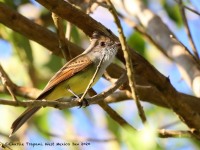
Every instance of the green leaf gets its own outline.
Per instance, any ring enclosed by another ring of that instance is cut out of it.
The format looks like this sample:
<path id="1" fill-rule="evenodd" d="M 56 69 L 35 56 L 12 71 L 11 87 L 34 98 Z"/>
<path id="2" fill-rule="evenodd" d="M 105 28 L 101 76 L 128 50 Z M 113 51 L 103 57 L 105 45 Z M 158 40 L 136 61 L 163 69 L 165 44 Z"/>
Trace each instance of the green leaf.
<path id="1" fill-rule="evenodd" d="M 141 36 L 138 32 L 133 32 L 135 33 L 131 34 L 131 37 L 130 35 L 127 41 L 130 46 L 135 50 L 139 52 L 142 56 L 144 56 L 145 50 L 145 42 Z"/>
<path id="2" fill-rule="evenodd" d="M 77 44 L 78 45 L 80 45 L 82 40 L 81 39 L 81 38 L 77 29 L 75 26 L 72 26 L 71 37 L 73 42 Z"/>
<path id="3" fill-rule="evenodd" d="M 11 32 L 10 36 L 9 37 L 12 42 L 13 47 L 17 54 L 20 58 L 22 61 L 22 62 L 26 63 L 31 66 L 33 63 L 33 59 L 32 48 L 31 48 L 29 40 L 23 36 L 15 32 Z"/>
<path id="4" fill-rule="evenodd" d="M 142 0 L 145 5 L 148 5 L 149 3 L 149 1 L 147 0 Z"/>
<path id="5" fill-rule="evenodd" d="M 173 3 L 168 3 L 166 0 L 162 2 L 164 3 L 162 4 L 168 15 L 170 19 L 174 21 L 179 27 L 183 24 L 182 19 L 180 12 L 179 7 L 177 4 Z"/>
<path id="6" fill-rule="evenodd" d="M 51 55 L 50 59 L 44 66 L 51 70 L 51 72 L 55 73 L 56 72 L 63 66 L 62 59 L 61 58 L 54 55 Z"/>
<path id="7" fill-rule="evenodd" d="M 124 130 L 122 130 L 122 138 L 124 142 L 128 148 L 128 149 L 132 149 L 147 150 L 158 150 L 163 149 L 158 145 L 157 144 L 157 136 L 156 129 L 153 128 L 146 125 L 142 130 L 138 131 L 134 131 L 128 127 Z"/>

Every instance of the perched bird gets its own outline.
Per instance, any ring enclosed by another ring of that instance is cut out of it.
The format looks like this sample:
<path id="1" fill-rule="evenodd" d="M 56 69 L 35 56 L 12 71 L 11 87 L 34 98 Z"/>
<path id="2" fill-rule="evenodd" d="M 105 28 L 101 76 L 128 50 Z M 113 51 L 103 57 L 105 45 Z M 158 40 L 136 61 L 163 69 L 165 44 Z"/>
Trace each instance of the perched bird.
<path id="1" fill-rule="evenodd" d="M 102 75 L 105 70 L 108 66 L 113 60 L 117 52 L 120 47 L 120 42 L 111 40 L 111 39 L 97 32 L 94 32 L 91 39 L 91 43 L 87 49 L 81 54 L 71 60 L 64 65 L 50 80 L 42 92 L 36 100 L 41 100 L 43 99 L 51 101 L 53 100 L 57 100 L 63 97 L 71 97 L 74 93 L 78 95 L 84 93 L 88 84 L 93 76 L 100 62 L 102 63 L 95 78 L 93 85 L 97 82 Z M 30 107 L 22 113 L 13 123 L 11 127 L 12 131 L 10 136 L 18 130 L 30 117 L 38 111 L 42 107 Z M 69 91 L 74 91 L 72 92 Z"/>

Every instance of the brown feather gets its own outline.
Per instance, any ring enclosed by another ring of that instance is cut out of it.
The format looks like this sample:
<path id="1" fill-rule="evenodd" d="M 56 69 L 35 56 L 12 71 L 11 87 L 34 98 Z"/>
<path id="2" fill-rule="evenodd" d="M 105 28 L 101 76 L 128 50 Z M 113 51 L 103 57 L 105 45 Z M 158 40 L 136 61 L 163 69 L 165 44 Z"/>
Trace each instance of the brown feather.
<path id="1" fill-rule="evenodd" d="M 92 64 L 92 62 L 89 58 L 85 56 L 84 59 L 79 56 L 77 57 L 76 57 L 63 66 L 51 79 L 48 83 L 47 85 L 42 92 L 38 97 L 37 100 L 42 99 L 44 99 L 51 91 L 52 90 L 60 83 L 68 79 L 81 71 L 83 71 L 87 68 Z"/>
<path id="2" fill-rule="evenodd" d="M 13 123 L 11 127 L 12 131 L 10 135 L 11 137 L 12 135 L 13 134 L 27 121 L 27 120 L 41 108 L 42 107 L 31 107 L 27 109 L 13 122 Z"/>

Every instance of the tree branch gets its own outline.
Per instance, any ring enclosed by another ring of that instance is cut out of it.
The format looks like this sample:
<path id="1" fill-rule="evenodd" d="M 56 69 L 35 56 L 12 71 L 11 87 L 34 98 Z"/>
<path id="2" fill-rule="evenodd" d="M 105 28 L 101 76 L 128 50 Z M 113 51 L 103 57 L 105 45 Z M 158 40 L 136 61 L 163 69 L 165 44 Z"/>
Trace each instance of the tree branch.
<path id="1" fill-rule="evenodd" d="M 138 95 L 136 90 L 135 81 L 135 71 L 133 69 L 133 65 L 130 56 L 129 57 L 130 50 L 127 45 L 124 34 L 123 33 L 122 27 L 118 17 L 115 9 L 113 5 L 110 0 L 106 0 L 107 3 L 110 7 L 110 9 L 109 9 L 114 18 L 116 24 L 118 28 L 119 35 L 119 39 L 122 46 L 122 49 L 125 61 L 126 68 L 127 74 L 128 79 L 130 88 L 131 90 L 132 98 L 135 100 L 138 111 L 138 113 L 143 123 L 145 123 L 147 120 L 145 114 L 145 113 L 141 104 L 140 103 Z"/>
<path id="2" fill-rule="evenodd" d="M 144 5 L 142 1 L 138 0 L 134 0 L 132 4 L 125 5 L 131 15 L 137 17 L 144 28 L 146 32 L 159 47 L 162 47 L 162 50 L 165 50 L 165 54 L 167 54 L 169 58 L 175 62 L 182 76 L 186 82 L 193 90 L 196 95 L 200 97 L 200 67 L 199 63 L 195 60 L 193 58 L 188 51 L 184 50 L 187 48 L 180 45 L 178 41 L 179 41 L 169 28 L 163 22 L 159 16 L 155 14 Z M 171 35 L 177 39 L 175 40 L 171 39 L 170 36 Z M 134 6 L 135 9 L 129 8 L 129 6 Z"/>
<path id="3" fill-rule="evenodd" d="M 180 9 L 180 13 L 181 11 L 183 21 L 185 25 L 186 32 L 188 36 L 190 45 L 194 54 L 195 59 L 197 59 L 198 61 L 199 57 L 196 46 L 195 45 L 194 41 L 192 37 L 191 33 L 187 20 L 186 16 L 185 9 L 183 6 L 182 8 L 183 2 L 182 0 L 178 0 L 178 3 L 180 6 L 179 5 Z"/>
<path id="4" fill-rule="evenodd" d="M 6 87 L 12 97 L 14 101 L 18 101 L 14 93 L 13 92 L 13 87 L 15 86 L 10 79 L 3 69 L 0 63 L 0 77 L 4 86 Z"/>

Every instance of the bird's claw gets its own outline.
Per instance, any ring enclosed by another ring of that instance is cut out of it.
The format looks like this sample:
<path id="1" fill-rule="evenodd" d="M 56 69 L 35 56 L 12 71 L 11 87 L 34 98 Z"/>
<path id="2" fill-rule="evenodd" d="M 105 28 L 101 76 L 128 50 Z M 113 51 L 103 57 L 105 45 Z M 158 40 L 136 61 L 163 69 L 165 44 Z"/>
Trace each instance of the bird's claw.
<path id="1" fill-rule="evenodd" d="M 79 109 L 80 108 L 84 106 L 84 108 L 88 106 L 89 106 L 89 101 L 88 103 L 87 99 L 83 98 L 83 100 L 82 101 L 78 101 L 79 105 Z"/>

